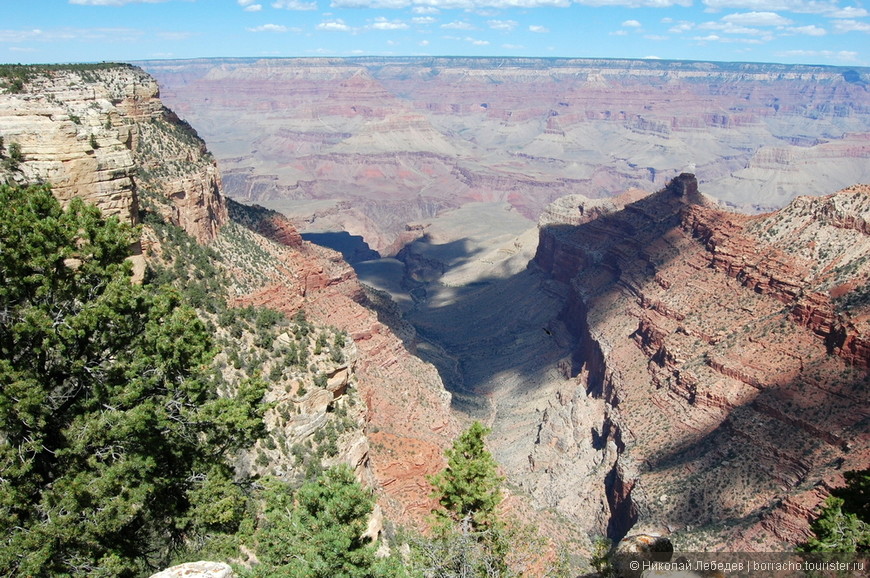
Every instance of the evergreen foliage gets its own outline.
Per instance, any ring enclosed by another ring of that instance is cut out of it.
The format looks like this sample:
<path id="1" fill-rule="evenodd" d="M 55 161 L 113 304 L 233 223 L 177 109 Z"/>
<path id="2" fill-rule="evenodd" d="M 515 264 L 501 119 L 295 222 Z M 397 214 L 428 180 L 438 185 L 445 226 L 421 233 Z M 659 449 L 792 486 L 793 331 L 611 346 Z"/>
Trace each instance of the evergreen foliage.
<path id="1" fill-rule="evenodd" d="M 801 546 L 800 550 L 807 552 L 870 552 L 870 500 L 870 469 L 858 471 L 850 471 L 845 474 L 847 485 L 842 488 L 835 489 L 826 500 L 817 517 L 810 526 L 815 536 Z"/>
<path id="2" fill-rule="evenodd" d="M 262 397 L 266 385 L 254 379 L 240 385 L 234 398 L 217 397 L 218 381 L 204 370 L 214 354 L 206 328 L 177 292 L 162 286 L 132 284 L 127 256 L 136 231 L 75 198 L 64 211 L 45 186 L 22 188 L 0 186 L 0 479 L 0 575 L 37 576 L 133 576 L 165 564 L 177 546 L 199 533 L 234 530 L 244 510 L 245 497 L 226 461 L 227 453 L 251 443 L 262 432 Z"/>
<path id="3" fill-rule="evenodd" d="M 498 475 L 496 462 L 490 453 L 485 449 L 484 438 L 491 431 L 476 420 L 454 443 L 445 453 L 448 460 L 447 469 L 429 479 L 434 488 L 434 496 L 442 507 L 434 512 L 437 518 L 457 523 L 467 520 L 471 530 L 478 531 L 493 528 L 497 522 L 496 509 L 502 498 L 500 488 L 503 478 Z"/>
<path id="4" fill-rule="evenodd" d="M 375 545 L 362 536 L 366 529 L 374 504 L 374 497 L 356 482 L 352 471 L 346 464 L 325 471 L 317 479 L 307 482 L 294 494 L 285 483 L 274 481 L 264 496 L 265 508 L 260 524 L 254 534 L 255 549 L 260 563 L 252 569 L 251 578 L 275 578 L 291 576 L 301 578 L 347 578 L 385 576 L 389 573 L 384 563 L 375 557 Z"/>
<path id="5" fill-rule="evenodd" d="M 503 480 L 498 474 L 495 460 L 485 447 L 484 439 L 490 430 L 476 421 L 445 452 L 448 462 L 447 468 L 429 479 L 434 488 L 433 495 L 441 507 L 433 511 L 435 521 L 436 541 L 417 541 L 417 560 L 422 562 L 425 576 L 508 576 L 509 572 L 506 562 L 509 550 L 508 533 L 498 515 L 497 509 L 502 499 L 500 487 Z"/>

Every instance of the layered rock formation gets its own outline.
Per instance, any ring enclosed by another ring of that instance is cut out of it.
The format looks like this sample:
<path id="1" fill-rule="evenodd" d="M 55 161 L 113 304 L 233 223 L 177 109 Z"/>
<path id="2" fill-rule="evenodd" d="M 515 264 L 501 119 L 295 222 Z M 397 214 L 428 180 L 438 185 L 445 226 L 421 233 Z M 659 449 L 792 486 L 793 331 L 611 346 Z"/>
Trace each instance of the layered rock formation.
<path id="1" fill-rule="evenodd" d="M 568 285 L 563 319 L 577 340 L 575 354 L 577 391 L 548 407 L 531 460 L 535 464 L 546 463 L 558 480 L 571 471 L 577 448 L 611 448 L 612 467 L 603 481 L 609 506 L 608 534 L 618 537 L 633 527 L 672 532 L 682 548 L 777 549 L 805 538 L 810 512 L 844 470 L 866 468 L 870 455 L 867 426 L 868 337 L 870 322 L 866 285 L 870 272 L 870 240 L 864 224 L 870 212 L 868 186 L 854 187 L 825 198 L 799 198 L 780 212 L 752 218 L 723 212 L 705 202 L 692 175 L 683 174 L 663 190 L 586 222 L 543 226 L 535 264 L 555 280 Z M 604 400 L 604 410 L 588 435 L 589 424 L 570 417 L 590 407 L 590 398 Z M 571 486 L 563 481 L 548 485 L 568 493 Z"/>
<path id="2" fill-rule="evenodd" d="M 80 197 L 98 206 L 106 213 L 134 223 L 138 221 L 139 189 L 143 184 L 168 201 L 166 210 L 173 221 L 202 242 L 213 239 L 227 216 L 220 193 L 219 177 L 214 160 L 206 153 L 204 142 L 161 103 L 157 83 L 140 69 L 124 65 L 84 65 L 77 67 L 33 67 L 23 91 L 15 93 L 7 91 L 0 95 L 0 132 L 6 149 L 14 145 L 20 148 L 21 161 L 5 165 L 5 180 L 23 182 L 50 182 L 58 199 L 65 201 L 73 197 Z"/>
<path id="3" fill-rule="evenodd" d="M 233 219 L 268 236 L 260 239 L 261 260 L 273 259 L 276 265 L 268 271 L 259 271 L 247 294 L 238 297 L 238 303 L 266 306 L 292 315 L 302 308 L 317 325 L 336 327 L 347 332 L 354 342 L 354 386 L 365 405 L 363 435 L 345 456 L 379 493 L 386 517 L 395 522 L 416 525 L 422 522 L 433 506 L 426 477 L 443 468 L 443 451 L 459 429 L 450 411 L 450 395 L 444 388 L 435 368 L 414 355 L 415 339 L 412 329 L 395 318 L 374 312 L 375 306 L 360 284 L 353 270 L 336 252 L 304 242 L 286 218 L 274 212 L 233 206 Z M 336 370 L 332 376 L 338 383 L 345 376 Z M 401 339 L 393 328 L 400 330 Z"/>
<path id="4" fill-rule="evenodd" d="M 303 308 L 314 323 L 346 331 L 353 341 L 351 363 L 329 365 L 325 386 L 302 396 L 298 410 L 310 419 L 288 420 L 290 427 L 299 426 L 308 437 L 321 424 L 333 398 L 340 397 L 352 381 L 365 405 L 362 413 L 363 429 L 351 437 L 340 458 L 353 464 L 362 477 L 378 490 L 386 515 L 396 522 L 419 524 L 432 508 L 426 475 L 437 472 L 443 465 L 443 450 L 458 430 L 449 411 L 450 396 L 444 389 L 436 370 L 413 355 L 414 331 L 404 327 L 403 341 L 387 324 L 398 320 L 378 318 L 352 269 L 335 252 L 306 243 L 291 223 L 279 214 L 257 208 L 237 209 L 231 224 L 216 164 L 195 131 L 161 103 L 156 82 L 140 69 L 124 65 L 97 65 L 77 67 L 33 67 L 22 92 L 0 94 L 0 134 L 3 138 L 3 161 L 11 161 L 8 150 L 20 147 L 21 158 L 0 165 L 0 180 L 23 183 L 49 181 L 60 200 L 80 197 L 110 214 L 135 223 L 142 204 L 185 229 L 196 240 L 210 244 L 224 260 L 220 266 L 229 274 L 237 305 L 265 305 L 292 315 Z M 145 228 L 142 258 L 160 258 L 160 241 Z M 269 400 L 283 401 L 286 392 L 272 392 Z M 254 232 L 242 233 L 243 226 Z"/>
<path id="5" fill-rule="evenodd" d="M 507 202 L 533 223 L 552 200 L 579 191 L 589 197 L 606 197 L 632 187 L 656 191 L 690 164 L 696 166 L 705 192 L 751 211 L 782 206 L 799 194 L 827 194 L 854 183 L 869 181 L 870 96 L 867 69 L 759 64 L 561 59 L 386 58 L 149 61 L 141 64 L 158 79 L 169 105 L 201 131 L 222 164 L 228 195 L 252 200 L 299 218 L 302 231 L 346 231 L 361 236 L 382 255 L 396 254 L 406 225 L 472 202 Z"/>
<path id="6" fill-rule="evenodd" d="M 138 192 L 199 239 L 232 245 L 231 228 L 250 227 L 246 250 L 224 264 L 234 277 L 237 303 L 265 305 L 292 314 L 303 308 L 313 321 L 346 330 L 356 344 L 355 367 L 336 367 L 331 386 L 303 400 L 311 414 L 324 413 L 352 368 L 364 407 L 365 430 L 345 455 L 381 490 L 386 516 L 398 522 L 418 522 L 431 508 L 426 476 L 443 466 L 442 450 L 458 429 L 450 405 L 484 420 L 493 427 L 492 448 L 519 494 L 585 525 L 581 531 L 619 537 L 634 529 L 669 533 L 681 549 L 727 547 L 743 550 L 781 548 L 804 538 L 810 513 L 844 471 L 868 464 L 867 398 L 868 350 L 868 187 L 856 187 L 825 198 L 800 198 L 776 213 L 753 217 L 724 212 L 705 198 L 692 174 L 682 174 L 653 196 L 634 190 L 608 200 L 571 196 L 544 208 L 549 197 L 595 181 L 594 177 L 531 178 L 538 161 L 531 156 L 473 171 L 438 149 L 396 154 L 381 137 L 398 131 L 404 142 L 432 137 L 418 111 L 400 115 L 364 103 L 393 94 L 383 86 L 407 82 L 393 68 L 367 72 L 351 66 L 337 83 L 333 69 L 275 67 L 277 84 L 285 74 L 310 92 L 285 96 L 312 115 L 305 130 L 288 133 L 287 140 L 316 152 L 283 167 L 290 171 L 317 170 L 324 178 L 294 184 L 312 219 L 341 224 L 359 216 L 366 229 L 383 234 L 376 246 L 395 248 L 427 235 L 401 255 L 418 270 L 419 290 L 404 320 L 383 294 L 365 289 L 337 253 L 306 243 L 292 223 L 277 213 L 249 208 L 222 232 L 217 227 L 227 219 L 214 167 L 201 145 L 157 100 L 154 84 L 134 68 L 100 70 L 96 81 L 70 69 L 34 78 L 29 93 L 0 95 L 0 129 L 5 145 L 20 144 L 23 160 L 3 174 L 7 179 L 51 179 L 65 197 L 78 193 L 116 214 L 135 220 Z M 542 118 L 517 112 L 524 99 L 479 102 L 486 73 L 467 74 L 468 94 L 457 100 L 456 113 L 478 114 L 491 142 L 511 140 L 487 123 L 536 123 Z M 416 197 L 355 202 L 305 198 L 304 187 L 346 187 L 347 174 L 375 190 L 396 179 L 406 179 Z M 863 127 L 862 87 L 821 74 L 817 97 L 831 100 L 842 88 L 855 104 L 835 109 L 791 107 L 826 118 L 827 130 L 846 119 Z M 322 119 L 320 106 L 333 118 L 346 117 L 367 125 L 366 146 L 380 146 L 377 167 L 357 151 L 323 152 L 323 147 L 355 142 Z M 485 219 L 500 222 L 544 212 L 538 241 L 511 228 L 486 240 L 497 246 L 482 248 L 472 242 Z M 450 238 L 428 220 L 463 201 L 491 201 L 451 213 L 458 224 Z M 758 122 L 737 113 L 732 117 L 700 115 L 696 128 L 717 125 L 724 131 Z M 570 117 L 541 123 L 547 140 L 572 133 Z M 430 128 L 453 123 L 442 100 L 431 100 L 431 107 Z M 637 134 L 669 134 L 666 125 L 626 117 Z M 236 175 L 245 186 L 264 182 L 264 175 L 240 161 Z M 615 82 L 608 74 L 574 73 L 586 89 Z M 232 66 L 208 74 L 249 79 L 253 71 Z M 587 109 L 575 122 L 614 122 L 616 114 L 591 114 Z M 538 71 L 510 71 L 530 87 L 541 79 Z M 333 84 L 335 99 L 324 100 L 315 89 L 323 79 Z M 264 118 L 286 110 L 265 98 L 259 105 Z M 216 90 L 211 97 L 228 103 L 236 92 Z M 549 524 L 550 533 L 567 533 L 565 520 Z M 688 68 L 664 85 L 694 77 Z M 785 80 L 806 83 L 802 72 Z M 670 124 L 689 131 L 685 118 Z M 399 209 L 376 223 L 381 211 Z"/>
<path id="7" fill-rule="evenodd" d="M 177 565 L 152 575 L 150 578 L 235 578 L 236 574 L 228 564 L 215 562 L 202 561 Z"/>

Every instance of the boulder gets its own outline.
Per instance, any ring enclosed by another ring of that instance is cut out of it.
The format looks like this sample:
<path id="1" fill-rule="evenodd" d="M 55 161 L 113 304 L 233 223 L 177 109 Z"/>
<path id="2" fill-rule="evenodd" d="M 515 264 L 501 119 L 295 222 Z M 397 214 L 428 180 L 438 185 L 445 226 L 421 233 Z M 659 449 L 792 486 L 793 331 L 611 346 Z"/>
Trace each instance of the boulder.
<path id="1" fill-rule="evenodd" d="M 150 578 L 236 578 L 236 575 L 230 566 L 225 563 L 206 561 L 199 561 L 186 563 L 174 566 L 152 575 Z"/>

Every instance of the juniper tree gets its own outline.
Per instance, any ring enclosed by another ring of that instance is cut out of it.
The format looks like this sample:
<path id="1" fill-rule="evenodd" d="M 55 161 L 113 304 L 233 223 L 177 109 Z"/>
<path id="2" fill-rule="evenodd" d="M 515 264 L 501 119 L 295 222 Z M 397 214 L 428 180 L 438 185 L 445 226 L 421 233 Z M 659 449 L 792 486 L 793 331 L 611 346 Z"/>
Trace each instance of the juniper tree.
<path id="1" fill-rule="evenodd" d="M 256 578 L 275 578 L 289 576 L 304 578 L 371 578 L 395 575 L 397 569 L 390 569 L 390 561 L 379 560 L 375 555 L 376 546 L 364 535 L 374 504 L 372 494 L 356 482 L 352 471 L 346 464 L 324 471 L 317 479 L 306 482 L 296 493 L 292 492 L 286 483 L 272 480 L 264 497 L 265 510 L 255 533 L 253 546 L 260 563 L 251 570 L 250 575 Z"/>
<path id="2" fill-rule="evenodd" d="M 214 352 L 206 328 L 175 290 L 131 283 L 131 265 L 126 259 L 136 231 L 75 198 L 64 210 L 45 186 L 24 188 L 0 186 L 0 576 L 133 576 L 165 562 L 175 546 L 199 531 L 232 531 L 243 511 L 245 499 L 226 460 L 228 453 L 251 442 L 262 429 L 262 382 L 244 383 L 233 398 L 219 398 L 216 379 L 205 370 Z"/>

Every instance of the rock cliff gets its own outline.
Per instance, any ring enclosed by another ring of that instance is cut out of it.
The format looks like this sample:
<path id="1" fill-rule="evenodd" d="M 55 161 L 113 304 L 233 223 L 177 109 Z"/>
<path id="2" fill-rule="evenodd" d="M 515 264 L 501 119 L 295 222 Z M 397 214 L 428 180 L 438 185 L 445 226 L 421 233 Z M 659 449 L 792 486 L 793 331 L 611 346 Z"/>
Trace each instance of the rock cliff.
<path id="1" fill-rule="evenodd" d="M 280 214 L 257 207 L 244 207 L 230 201 L 232 220 L 265 235 L 260 241 L 260 250 L 277 265 L 269 271 L 258 273 L 245 293 L 236 298 L 238 303 L 266 306 L 292 315 L 303 308 L 308 318 L 320 325 L 336 327 L 348 333 L 355 346 L 354 385 L 365 406 L 363 435 L 346 457 L 379 493 L 386 518 L 395 522 L 416 525 L 423 521 L 433 506 L 429 496 L 431 490 L 425 476 L 438 472 L 444 465 L 443 451 L 458 432 L 458 426 L 450 411 L 450 395 L 445 389 L 435 368 L 414 355 L 415 337 L 412 329 L 375 302 L 379 297 L 364 290 L 352 268 L 335 252 L 303 241 L 291 223 Z"/>
<path id="2" fill-rule="evenodd" d="M 5 148 L 18 147 L 21 155 L 17 162 L 4 164 L 2 178 L 22 182 L 50 182 L 58 199 L 80 197 L 100 207 L 104 212 L 134 223 L 138 221 L 139 197 L 144 187 L 168 202 L 162 205 L 170 218 L 198 240 L 213 240 L 219 227 L 227 218 L 220 191 L 219 177 L 214 160 L 207 153 L 201 139 L 162 104 L 156 82 L 140 69 L 130 65 L 108 65 L 25 67 L 27 80 L 22 90 L 15 92 L 7 90 L 0 94 L 0 132 Z"/>
<path id="3" fill-rule="evenodd" d="M 27 67 L 27 79 L 21 92 L 0 92 L 0 135 L 3 139 L 0 181 L 20 182 L 49 181 L 60 200 L 78 197 L 97 205 L 105 212 L 136 224 L 142 205 L 183 229 L 201 243 L 210 245 L 220 260 L 215 266 L 227 274 L 235 305 L 264 305 L 292 315 L 303 309 L 314 324 L 347 332 L 351 340 L 348 363 L 326 364 L 325 385 L 295 398 L 287 391 L 270 391 L 268 399 L 280 403 L 290 400 L 289 408 L 302 417 L 284 419 L 269 413 L 271 440 L 286 433 L 282 447 L 309 436 L 323 423 L 334 399 L 340 397 L 352 383 L 364 405 L 359 415 L 364 427 L 346 438 L 340 459 L 353 463 L 361 477 L 378 491 L 386 515 L 395 522 L 419 524 L 432 508 L 426 477 L 443 466 L 443 450 L 459 429 L 449 411 L 450 399 L 434 367 L 413 356 L 414 334 L 404 327 L 401 339 L 389 326 L 398 320 L 375 313 L 353 270 L 335 252 L 306 243 L 291 222 L 275 212 L 236 205 L 231 220 L 216 163 L 195 131 L 161 103 L 156 82 L 139 68 L 123 65 Z M 141 259 L 162 259 L 159 236 L 145 229 Z M 259 355 L 249 335 L 239 347 L 251 349 L 245 354 Z M 270 457 L 277 452 L 258 446 L 254 451 Z M 228 364 L 225 352 L 217 356 L 220 363 Z"/>
<path id="4" fill-rule="evenodd" d="M 581 389 L 560 404 L 551 404 L 542 421 L 540 442 L 529 457 L 533 464 L 547 462 L 553 471 L 570 471 L 572 451 L 553 451 L 566 439 L 584 439 L 589 447 L 612 446 L 612 467 L 603 481 L 609 507 L 608 534 L 619 537 L 632 528 L 671 532 L 682 548 L 779 549 L 804 539 L 811 510 L 846 470 L 866 467 L 870 456 L 867 427 L 868 339 L 870 332 L 870 299 L 866 298 L 870 245 L 865 223 L 870 213 L 870 188 L 860 185 L 823 198 L 799 198 L 779 212 L 755 217 L 723 212 L 699 195 L 694 175 L 682 174 L 661 191 L 613 210 L 597 211 L 589 221 L 581 217 L 589 203 L 573 201 L 574 213 L 542 226 L 535 264 L 552 278 L 568 286 L 562 318 L 576 338 L 576 383 Z M 605 402 L 590 438 L 581 431 L 586 425 L 568 417 L 590 407 L 589 397 Z"/>

